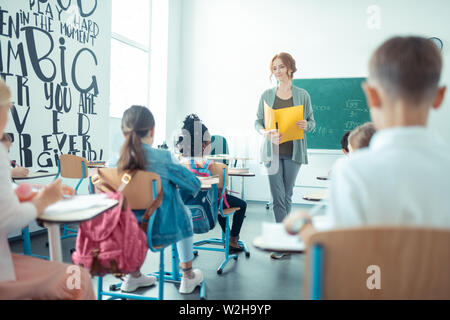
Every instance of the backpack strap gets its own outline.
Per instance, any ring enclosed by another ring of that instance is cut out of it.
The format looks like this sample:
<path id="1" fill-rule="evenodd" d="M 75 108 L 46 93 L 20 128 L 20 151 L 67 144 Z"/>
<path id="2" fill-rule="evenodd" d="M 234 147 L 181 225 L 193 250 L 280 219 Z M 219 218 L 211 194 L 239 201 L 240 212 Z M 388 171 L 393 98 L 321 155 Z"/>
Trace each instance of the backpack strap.
<path id="1" fill-rule="evenodd" d="M 218 200 L 218 201 L 220 205 L 220 200 L 223 199 L 223 201 L 227 209 L 231 207 L 230 206 L 227 201 L 227 200 L 226 196 L 228 191 L 226 188 L 225 192 L 226 193 L 224 193 L 220 196 Z"/>
<path id="2" fill-rule="evenodd" d="M 204 177 L 208 177 L 211 175 L 207 172 L 203 172 L 206 170 L 210 171 L 209 170 L 210 164 L 211 166 L 211 161 L 209 160 L 207 160 L 201 168 L 197 166 L 197 165 L 193 159 L 191 159 L 190 162 L 190 171 L 199 176 Z"/>
<path id="3" fill-rule="evenodd" d="M 141 228 L 146 234 L 147 232 L 149 220 L 152 215 L 156 209 L 158 209 L 161 205 L 163 198 L 163 189 L 161 185 L 161 189 L 157 197 L 152 203 L 146 210 L 142 218 L 140 225 Z"/>

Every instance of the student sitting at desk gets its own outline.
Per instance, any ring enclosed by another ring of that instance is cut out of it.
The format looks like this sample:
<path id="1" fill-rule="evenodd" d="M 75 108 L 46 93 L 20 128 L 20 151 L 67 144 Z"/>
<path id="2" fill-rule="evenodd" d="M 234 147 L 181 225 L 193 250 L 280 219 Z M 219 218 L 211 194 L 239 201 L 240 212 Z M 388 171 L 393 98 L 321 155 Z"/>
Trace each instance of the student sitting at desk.
<path id="1" fill-rule="evenodd" d="M 182 128 L 183 136 L 179 138 L 178 144 L 177 144 L 183 157 L 183 161 L 188 161 L 192 159 L 203 161 L 203 157 L 209 155 L 210 151 L 211 136 L 206 126 L 201 121 L 197 115 L 191 114 L 186 117 Z M 244 251 L 244 249 L 238 242 L 240 233 L 245 215 L 247 204 L 244 200 L 226 193 L 225 199 L 230 207 L 239 207 L 240 209 L 233 214 L 233 219 L 230 232 L 229 245 L 229 251 L 232 253 Z M 225 231 L 226 223 L 226 219 L 219 214 L 218 217 L 218 221 L 224 233 Z"/>
<path id="2" fill-rule="evenodd" d="M 14 178 L 19 178 L 28 176 L 29 172 L 30 171 L 26 168 L 17 165 L 15 161 L 10 161 L 11 167 L 12 167 L 11 172 L 11 176 L 14 180 Z M 5 146 L 7 150 L 8 154 L 12 143 L 12 139 L 10 135 L 4 132 L 0 140 Z"/>
<path id="3" fill-rule="evenodd" d="M 29 202 L 20 203 L 11 186 L 10 176 L 11 172 L 6 149 L 4 145 L 0 143 L 0 299 L 95 299 L 90 275 L 86 269 L 77 266 L 80 287 L 69 288 L 70 278 L 74 272 L 70 270 L 71 265 L 48 261 L 22 255 L 17 255 L 10 252 L 7 236 L 10 232 L 24 227 L 41 215 L 46 207 L 61 199 L 63 195 L 61 180 L 57 180 L 42 190 Z M 3 135 L 7 122 L 10 105 L 11 93 L 2 78 L 0 78 L 0 136 Z"/>
<path id="4" fill-rule="evenodd" d="M 357 150 L 368 147 L 372 138 L 376 131 L 375 125 L 371 121 L 361 125 L 357 127 L 351 131 L 348 137 L 348 148 L 350 154 Z"/>
<path id="5" fill-rule="evenodd" d="M 145 170 L 158 174 L 161 178 L 161 183 L 163 190 L 163 201 L 158 211 L 154 225 L 156 229 L 157 238 L 152 240 L 157 245 L 176 243 L 183 273 L 179 293 L 191 293 L 203 280 L 203 273 L 198 269 L 192 269 L 193 253 L 193 233 L 192 220 L 189 209 L 185 206 L 180 197 L 178 189 L 182 189 L 192 194 L 198 193 L 202 185 L 195 175 L 173 158 L 170 152 L 166 150 L 152 148 L 155 126 L 155 120 L 149 109 L 141 106 L 132 106 L 124 112 L 122 120 L 122 129 L 125 139 L 117 166 L 120 171 Z M 142 275 L 139 271 L 126 277 L 125 281 L 122 285 L 123 291 L 133 291 L 142 286 L 149 286 L 157 280 L 153 277 Z M 142 217 L 137 217 L 139 222 Z"/>
<path id="6" fill-rule="evenodd" d="M 328 212 L 335 227 L 353 227 L 378 224 L 423 226 L 442 228 L 450 228 L 450 198 L 448 194 L 450 187 L 450 146 L 439 137 L 426 128 L 430 109 L 438 109 L 443 102 L 446 87 L 439 87 L 442 65 L 442 56 L 435 44 L 427 39 L 419 37 L 396 37 L 387 41 L 377 49 L 370 60 L 368 81 L 363 86 L 367 99 L 372 119 L 378 131 L 373 137 L 368 148 L 361 150 L 350 157 L 338 160 L 333 171 Z M 310 218 L 304 212 L 296 212 L 286 218 L 284 222 L 288 233 L 300 233 L 301 238 L 306 242 L 314 231 Z"/>
<path id="7" fill-rule="evenodd" d="M 341 144 L 341 149 L 345 156 L 346 155 L 349 153 L 348 144 L 348 138 L 351 131 L 346 131 L 342 137 L 340 142 Z"/>

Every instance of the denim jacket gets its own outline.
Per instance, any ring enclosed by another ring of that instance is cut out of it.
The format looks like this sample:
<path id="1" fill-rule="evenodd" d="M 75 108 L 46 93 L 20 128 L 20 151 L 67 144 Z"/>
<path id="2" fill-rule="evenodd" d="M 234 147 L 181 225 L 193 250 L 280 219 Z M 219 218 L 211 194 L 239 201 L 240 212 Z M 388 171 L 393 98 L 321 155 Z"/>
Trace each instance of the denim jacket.
<path id="1" fill-rule="evenodd" d="M 142 144 L 147 162 L 146 166 L 146 170 L 160 175 L 163 189 L 163 200 L 161 205 L 157 212 L 153 226 L 152 239 L 154 246 L 168 245 L 177 242 L 182 239 L 193 236 L 192 220 L 190 211 L 184 204 L 180 196 L 179 190 L 195 195 L 201 190 L 201 183 L 193 173 L 183 166 L 168 151 L 153 148 L 146 144 Z M 140 216 L 145 212 L 135 212 L 140 222 Z"/>

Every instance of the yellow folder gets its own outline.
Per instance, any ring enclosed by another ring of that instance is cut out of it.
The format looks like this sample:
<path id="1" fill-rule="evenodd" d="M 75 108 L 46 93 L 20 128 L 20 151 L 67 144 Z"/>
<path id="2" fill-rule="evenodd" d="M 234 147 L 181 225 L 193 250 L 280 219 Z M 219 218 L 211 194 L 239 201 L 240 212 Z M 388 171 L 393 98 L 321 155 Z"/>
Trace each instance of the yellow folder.
<path id="1" fill-rule="evenodd" d="M 276 130 L 278 124 L 278 130 L 282 135 L 281 143 L 294 140 L 299 140 L 303 139 L 304 130 L 299 129 L 295 122 L 303 119 L 303 105 L 289 107 L 276 110 L 272 108 L 264 101 L 264 108 L 265 130 Z"/>

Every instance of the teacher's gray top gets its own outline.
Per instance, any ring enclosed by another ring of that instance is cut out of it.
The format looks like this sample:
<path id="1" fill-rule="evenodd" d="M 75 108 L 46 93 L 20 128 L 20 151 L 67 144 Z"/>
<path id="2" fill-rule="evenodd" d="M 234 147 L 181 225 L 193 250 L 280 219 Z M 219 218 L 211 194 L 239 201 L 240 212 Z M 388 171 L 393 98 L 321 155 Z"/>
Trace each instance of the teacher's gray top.
<path id="1" fill-rule="evenodd" d="M 292 90 L 294 106 L 303 105 L 304 109 L 304 118 L 307 122 L 307 128 L 303 131 L 306 133 L 313 131 L 315 127 L 315 123 L 310 96 L 306 90 L 293 86 Z M 264 110 L 264 100 L 271 107 L 273 107 L 277 91 L 277 87 L 274 87 L 265 91 L 260 98 L 255 125 L 256 130 L 265 129 Z M 305 133 L 304 138 L 300 140 L 293 140 L 293 147 L 292 160 L 302 164 L 308 164 L 307 153 L 307 135 Z M 268 162 L 272 161 L 272 143 L 268 140 L 266 138 L 261 149 L 261 162 Z"/>

